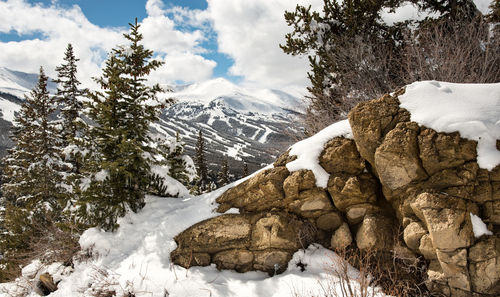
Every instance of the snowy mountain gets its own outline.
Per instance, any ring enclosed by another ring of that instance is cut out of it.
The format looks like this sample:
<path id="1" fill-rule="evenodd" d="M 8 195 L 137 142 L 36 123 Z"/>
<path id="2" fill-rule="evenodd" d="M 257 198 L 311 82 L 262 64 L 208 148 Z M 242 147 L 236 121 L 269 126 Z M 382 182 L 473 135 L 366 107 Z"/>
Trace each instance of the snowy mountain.
<path id="1" fill-rule="evenodd" d="M 175 136 L 177 130 L 185 142 L 187 153 L 194 156 L 194 148 L 198 135 L 198 131 L 202 130 L 205 140 L 209 165 L 213 171 L 217 171 L 222 157 L 227 155 L 231 173 L 242 174 L 243 160 L 247 162 L 251 172 L 270 162 L 290 144 L 296 140 L 292 135 L 299 135 L 303 129 L 297 124 L 297 117 L 300 113 L 301 108 L 299 99 L 289 94 L 276 90 L 251 90 L 240 87 L 222 78 L 188 85 L 165 87 L 173 91 L 162 94 L 166 98 L 174 98 L 176 103 L 162 111 L 160 122 L 153 125 L 157 131 Z M 0 67 L 0 155 L 4 155 L 6 149 L 13 145 L 8 136 L 14 117 L 14 113 L 19 110 L 23 95 L 31 90 L 37 81 L 38 75 L 14 71 Z M 50 83 L 49 88 L 53 94 L 55 90 L 55 85 Z"/>
<path id="2" fill-rule="evenodd" d="M 162 114 L 160 123 L 156 124 L 157 129 L 173 136 L 178 130 L 187 144 L 187 151 L 192 154 L 200 128 L 205 138 L 209 161 L 215 169 L 220 163 L 220 159 L 224 155 L 230 158 L 229 165 L 233 172 L 241 172 L 243 159 L 249 164 L 251 172 L 270 162 L 276 156 L 289 146 L 294 140 L 292 135 L 299 135 L 302 130 L 300 126 L 296 124 L 300 108 L 300 100 L 290 95 L 276 90 L 260 90 L 250 91 L 237 86 L 224 79 L 219 78 L 198 84 L 174 87 L 173 92 L 164 94 L 176 100 L 175 104 L 165 110 Z"/>

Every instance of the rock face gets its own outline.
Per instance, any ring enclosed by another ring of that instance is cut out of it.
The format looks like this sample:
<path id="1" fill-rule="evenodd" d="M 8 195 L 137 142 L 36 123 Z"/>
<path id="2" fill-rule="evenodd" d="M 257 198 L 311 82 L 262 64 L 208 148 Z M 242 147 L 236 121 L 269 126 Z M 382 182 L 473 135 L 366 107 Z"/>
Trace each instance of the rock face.
<path id="1" fill-rule="evenodd" d="M 386 95 L 376 100 L 361 103 L 349 113 L 349 121 L 354 139 L 336 137 L 326 143 L 318 159 L 320 165 L 329 175 L 327 189 L 317 187 L 314 174 L 311 170 L 288 171 L 286 164 L 296 159 L 287 152 L 279 157 L 272 168 L 263 171 L 239 185 L 227 191 L 217 199 L 220 214 L 234 207 L 240 209 L 240 214 L 225 214 L 196 224 L 175 237 L 178 247 L 171 255 L 173 262 L 184 267 L 215 263 L 219 269 L 233 269 L 240 272 L 259 270 L 274 274 L 284 271 L 293 253 L 313 242 L 335 249 L 350 247 L 386 252 L 403 251 L 406 256 L 423 258 L 427 264 L 427 286 L 431 292 L 448 296 L 500 296 L 500 169 L 500 165 L 491 171 L 480 169 L 476 161 L 476 142 L 464 139 L 457 133 L 439 133 L 410 121 L 410 114 L 399 106 L 398 95 L 403 94 L 403 89 L 392 96 Z M 475 238 L 470 213 L 482 218 L 494 235 Z M 398 225 L 402 232 L 398 237 Z"/>
<path id="2" fill-rule="evenodd" d="M 362 157 L 370 163 L 373 171 L 379 178 L 383 193 L 383 199 L 390 202 L 398 220 L 404 228 L 403 239 L 409 249 L 426 259 L 428 263 L 428 288 L 434 293 L 449 296 L 498 296 L 500 292 L 500 249 L 498 245 L 500 239 L 498 218 L 500 195 L 497 184 L 499 165 L 490 172 L 484 169 L 480 169 L 476 161 L 476 142 L 460 138 L 458 133 L 439 133 L 410 121 L 406 111 L 400 108 L 397 98 L 387 95 L 379 99 L 360 104 L 350 112 L 349 119 L 356 144 Z M 494 235 L 475 238 L 470 217 L 471 213 L 480 216 Z M 379 117 L 380 108 L 385 109 Z"/>

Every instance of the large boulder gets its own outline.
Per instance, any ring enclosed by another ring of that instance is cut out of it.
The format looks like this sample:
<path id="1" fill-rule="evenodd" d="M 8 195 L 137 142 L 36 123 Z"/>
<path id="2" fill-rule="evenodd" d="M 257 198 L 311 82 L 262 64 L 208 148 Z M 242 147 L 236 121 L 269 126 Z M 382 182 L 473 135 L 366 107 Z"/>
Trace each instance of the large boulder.
<path id="1" fill-rule="evenodd" d="M 352 175 L 359 175 L 365 168 L 365 160 L 360 155 L 356 147 L 354 140 L 342 137 L 336 137 L 327 143 L 319 158 L 320 165 L 330 174 L 339 173 L 346 173 Z"/>
<path id="2" fill-rule="evenodd" d="M 397 123 L 402 122 L 410 121 L 410 114 L 399 107 L 400 103 L 396 96 L 385 95 L 378 99 L 359 103 L 348 115 L 349 121 L 357 148 L 361 156 L 371 164 L 375 166 L 375 151 L 381 144 L 386 134 L 395 127 Z M 397 94 L 402 93 L 397 91 Z"/>
<path id="3" fill-rule="evenodd" d="M 500 165 L 490 171 L 479 168 L 477 161 L 476 142 L 464 139 L 457 133 L 440 133 L 410 121 L 407 111 L 399 107 L 399 103 L 396 94 L 360 104 L 352 110 L 349 117 L 355 141 L 361 155 L 373 165 L 373 171 L 378 175 L 385 200 L 390 202 L 398 220 L 404 228 L 403 239 L 408 248 L 430 261 L 428 268 L 428 287 L 432 292 L 450 296 L 468 296 L 472 294 L 488 294 L 492 296 L 498 294 L 497 281 L 500 271 L 493 272 L 497 254 L 491 252 L 481 262 L 470 217 L 470 213 L 480 215 L 492 230 L 499 230 L 500 194 L 496 183 L 500 180 Z M 488 240 L 480 245 L 483 250 L 492 251 L 496 248 L 494 240 Z M 483 268 L 492 274 L 493 281 L 479 281 L 484 275 Z M 364 235 L 359 237 L 369 242 Z M 359 229 L 364 232 L 372 228 Z"/>
<path id="4" fill-rule="evenodd" d="M 378 190 L 378 182 L 370 173 L 362 173 L 356 176 L 345 175 L 331 175 L 328 184 L 328 191 L 332 198 L 335 207 L 342 211 L 346 211 L 348 207 L 358 204 L 362 204 L 366 203 L 371 204 L 375 204 L 377 200 Z"/>
<path id="5" fill-rule="evenodd" d="M 253 215 L 247 215 L 227 214 L 203 221 L 192 226 L 181 233 L 174 238 L 178 246 L 178 250 L 187 250 L 191 252 L 213 253 L 229 249 L 244 249 L 249 247 L 251 243 L 250 238 L 252 231 L 252 225 Z"/>
<path id="6" fill-rule="evenodd" d="M 238 186 L 230 189 L 220 196 L 217 201 L 220 205 L 217 211 L 222 213 L 233 207 L 240 208 L 245 211 L 250 212 L 257 212 L 283 206 L 282 200 L 285 198 L 283 187 L 283 183 L 285 179 L 289 174 L 288 170 L 284 167 L 277 167 L 260 172 L 254 177 L 244 182 Z"/>
<path id="7" fill-rule="evenodd" d="M 468 257 L 469 261 L 469 270 L 473 291 L 482 294 L 487 294 L 499 296 L 500 292 L 500 237 L 498 236 L 486 238 L 478 242 L 470 248 Z"/>
<path id="8" fill-rule="evenodd" d="M 312 227 L 310 221 L 304 221 L 294 215 L 283 212 L 260 212 L 255 214 L 228 214 L 205 220 L 190 227 L 175 237 L 178 248 L 171 253 L 173 263 L 188 268 L 192 266 L 206 266 L 214 262 L 219 269 L 231 269 L 241 272 L 253 270 L 261 270 L 271 274 L 284 271 L 293 253 L 300 248 L 304 248 L 316 240 L 316 228 Z"/>
<path id="9" fill-rule="evenodd" d="M 376 150 L 374 156 L 375 166 L 379 175 L 380 181 L 385 190 L 390 190 L 385 192 L 387 198 L 393 198 L 388 196 L 387 193 L 391 193 L 408 186 L 412 183 L 415 183 L 426 179 L 428 175 L 422 167 L 419 157 L 417 138 L 419 132 L 419 128 L 417 124 L 412 122 L 397 123 L 395 128 L 388 132 L 382 143 Z"/>

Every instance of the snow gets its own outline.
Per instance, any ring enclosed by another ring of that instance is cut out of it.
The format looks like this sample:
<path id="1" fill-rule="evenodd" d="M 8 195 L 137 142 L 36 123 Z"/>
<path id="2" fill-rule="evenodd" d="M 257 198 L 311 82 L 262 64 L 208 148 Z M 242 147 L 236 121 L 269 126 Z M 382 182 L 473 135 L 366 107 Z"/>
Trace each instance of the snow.
<path id="1" fill-rule="evenodd" d="M 477 9 L 484 15 L 490 14 L 491 10 L 489 7 L 492 2 L 492 0 L 475 0 L 473 1 L 476 6 Z"/>
<path id="2" fill-rule="evenodd" d="M 42 264 L 40 260 L 37 259 L 28 265 L 22 268 L 21 273 L 22 276 L 29 278 L 34 278 L 41 269 L 42 268 Z"/>
<path id="3" fill-rule="evenodd" d="M 428 17 L 432 18 L 436 18 L 440 16 L 439 12 L 424 11 L 420 11 L 417 5 L 413 3 L 407 2 L 399 6 L 393 11 L 389 8 L 385 8 L 381 11 L 380 16 L 383 22 L 388 25 L 391 26 L 398 22 L 413 21 L 421 21 Z"/>
<path id="4" fill-rule="evenodd" d="M 265 143 L 266 142 L 269 135 L 273 132 L 274 132 L 273 130 L 266 126 L 265 129 L 265 133 L 259 138 L 258 142 L 263 143 Z"/>
<path id="5" fill-rule="evenodd" d="M 267 115 L 278 112 L 283 112 L 283 109 L 302 109 L 302 105 L 300 99 L 290 94 L 281 91 L 266 89 L 245 88 L 238 86 L 223 78 L 214 79 L 199 83 L 195 83 L 182 87 L 175 87 L 173 93 L 167 93 L 164 95 L 182 101 L 199 102 L 207 106 L 214 101 L 219 101 L 229 108 L 238 111 L 246 113 L 258 113 Z"/>
<path id="6" fill-rule="evenodd" d="M 95 174 L 95 180 L 98 181 L 103 181 L 107 179 L 108 177 L 109 179 L 109 171 L 107 170 L 102 170 L 100 171 Z"/>
<path id="7" fill-rule="evenodd" d="M 493 235 L 493 233 L 489 230 L 488 229 L 486 225 L 482 220 L 481 218 L 471 213 L 470 214 L 473 230 L 474 235 L 477 239 L 478 238 L 484 235 Z"/>
<path id="8" fill-rule="evenodd" d="M 461 84 L 432 81 L 414 82 L 407 86 L 405 94 L 399 96 L 400 106 L 408 110 L 411 114 L 411 120 L 436 131 L 449 133 L 458 131 L 463 138 L 477 141 L 477 163 L 482 168 L 491 170 L 500 164 L 500 152 L 496 147 L 496 140 L 500 138 L 500 83 L 488 84 Z"/>
<path id="9" fill-rule="evenodd" d="M 58 290 L 49 296 L 55 297 L 80 296 L 89 297 L 92 289 L 111 289 L 116 291 L 119 297 L 124 292 L 133 292 L 137 297 L 148 296 L 170 296 L 203 296 L 222 297 L 239 296 L 246 297 L 266 296 L 283 297 L 311 294 L 320 295 L 322 287 L 328 287 L 338 280 L 332 273 L 339 258 L 335 253 L 316 244 L 310 246 L 305 250 L 300 250 L 295 253 L 284 273 L 271 277 L 262 272 L 238 273 L 234 271 L 218 271 L 215 266 L 183 268 L 172 264 L 170 260 L 170 252 L 177 248 L 173 237 L 197 222 L 220 215 L 213 210 L 218 206 L 214 200 L 229 188 L 245 181 L 243 179 L 208 194 L 184 199 L 160 198 L 152 196 L 146 196 L 146 205 L 138 214 L 130 213 L 117 221 L 121 225 L 115 233 L 105 232 L 97 228 L 88 229 L 80 238 L 80 244 L 83 250 L 88 250 L 95 258 L 75 262 L 74 269 L 68 268 L 64 269 L 58 262 L 47 267 L 42 267 L 36 262 L 24 268 L 25 274 L 38 276 L 49 270 L 55 281 L 61 280 L 58 285 Z M 22 291 L 29 297 L 39 296 L 28 289 L 34 287 L 35 279 L 24 276 L 12 283 L 0 284 L 0 297 L 6 297 Z M 357 271 L 349 266 L 349 272 L 354 280 L 359 275 Z M 306 270 L 302 272 L 299 263 L 306 265 Z M 237 213 L 237 209 L 232 209 L 227 213 Z"/>
<path id="10" fill-rule="evenodd" d="M 21 105 L 15 103 L 4 99 L 0 97 L 0 102 L 2 117 L 5 120 L 14 123 L 15 117 L 15 113 L 20 111 L 21 107 Z"/>
<path id="11" fill-rule="evenodd" d="M 2 92 L 10 94 L 23 99 L 24 94 L 28 93 L 37 83 L 38 79 L 38 74 L 26 73 L 9 69 L 4 67 L 0 67 L 0 92 Z M 48 81 L 48 87 L 49 91 L 54 92 L 57 86 L 52 81 Z"/>
<path id="12" fill-rule="evenodd" d="M 333 138 L 341 136 L 348 138 L 353 138 L 351 128 L 347 120 L 343 120 L 327 127 L 316 134 L 306 139 L 294 144 L 290 149 L 289 156 L 294 155 L 298 157 L 293 161 L 286 164 L 287 169 L 291 172 L 305 169 L 310 170 L 314 173 L 316 180 L 316 185 L 322 188 L 326 188 L 328 183 L 329 175 L 321 166 L 319 163 L 319 157 L 326 143 Z"/>
<path id="13" fill-rule="evenodd" d="M 189 197 L 191 196 L 188 189 L 180 182 L 173 178 L 168 175 L 169 171 L 168 166 L 153 165 L 151 168 L 151 173 L 157 175 L 162 178 L 164 184 L 167 188 L 167 194 L 173 197 Z"/>
<path id="14" fill-rule="evenodd" d="M 435 19 L 439 17 L 441 13 L 428 10 L 420 11 L 417 5 L 413 3 L 409 2 L 404 2 L 393 11 L 389 8 L 385 8 L 381 11 L 380 16 L 383 22 L 388 25 L 391 26 L 398 22 L 413 21 L 421 21 L 427 18 Z M 492 1 L 490 0 L 474 0 L 475 7 L 484 15 L 490 14 L 491 10 L 489 7 Z"/>

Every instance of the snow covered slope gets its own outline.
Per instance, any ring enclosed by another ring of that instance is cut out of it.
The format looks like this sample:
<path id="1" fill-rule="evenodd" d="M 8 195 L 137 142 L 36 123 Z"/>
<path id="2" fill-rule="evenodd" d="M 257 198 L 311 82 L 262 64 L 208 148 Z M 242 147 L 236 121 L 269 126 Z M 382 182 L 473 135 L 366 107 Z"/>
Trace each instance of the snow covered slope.
<path id="1" fill-rule="evenodd" d="M 176 98 L 176 103 L 163 111 L 160 122 L 153 126 L 157 131 L 174 136 L 178 130 L 186 144 L 187 153 L 194 156 L 194 146 L 200 129 L 205 137 L 209 166 L 213 171 L 218 170 L 222 157 L 227 156 L 231 173 L 241 174 L 243 159 L 249 164 L 249 170 L 253 171 L 270 162 L 276 156 L 282 152 L 284 148 L 294 141 L 290 135 L 296 135 L 301 133 L 302 129 L 297 123 L 297 117 L 302 109 L 299 99 L 289 94 L 276 90 L 248 90 L 240 87 L 224 79 L 220 78 L 201 83 L 170 87 L 175 91 L 162 94 L 166 97 Z M 19 110 L 23 95 L 31 90 L 36 83 L 38 78 L 37 74 L 31 74 L 0 68 L 0 156 L 4 154 L 6 149 L 12 145 L 8 137 L 15 112 Z M 49 88 L 53 94 L 55 90 L 55 85 L 50 83 Z"/>
<path id="2" fill-rule="evenodd" d="M 174 92 L 165 94 L 165 96 L 176 99 L 176 103 L 163 112 L 160 123 L 155 127 L 159 130 L 172 135 L 179 131 L 187 145 L 188 154 L 194 149 L 199 130 L 202 130 L 207 146 L 209 163 L 220 164 L 220 159 L 224 155 L 229 157 L 229 166 L 236 169 L 241 169 L 242 159 L 249 163 L 251 172 L 270 162 L 295 140 L 290 136 L 300 134 L 302 130 L 301 126 L 297 124 L 297 117 L 302 109 L 298 99 L 288 94 L 274 90 L 258 90 L 250 91 L 237 86 L 226 80 L 219 78 L 202 83 L 185 86 L 174 87 Z"/>
<path id="3" fill-rule="evenodd" d="M 17 71 L 11 70 L 4 67 L 0 67 L 0 92 L 13 95 L 19 98 L 23 98 L 23 95 L 31 90 L 36 84 L 38 80 L 38 74 L 28 73 Z M 54 92 L 56 88 L 55 84 L 49 81 L 48 85 L 48 89 L 52 92 Z"/>

